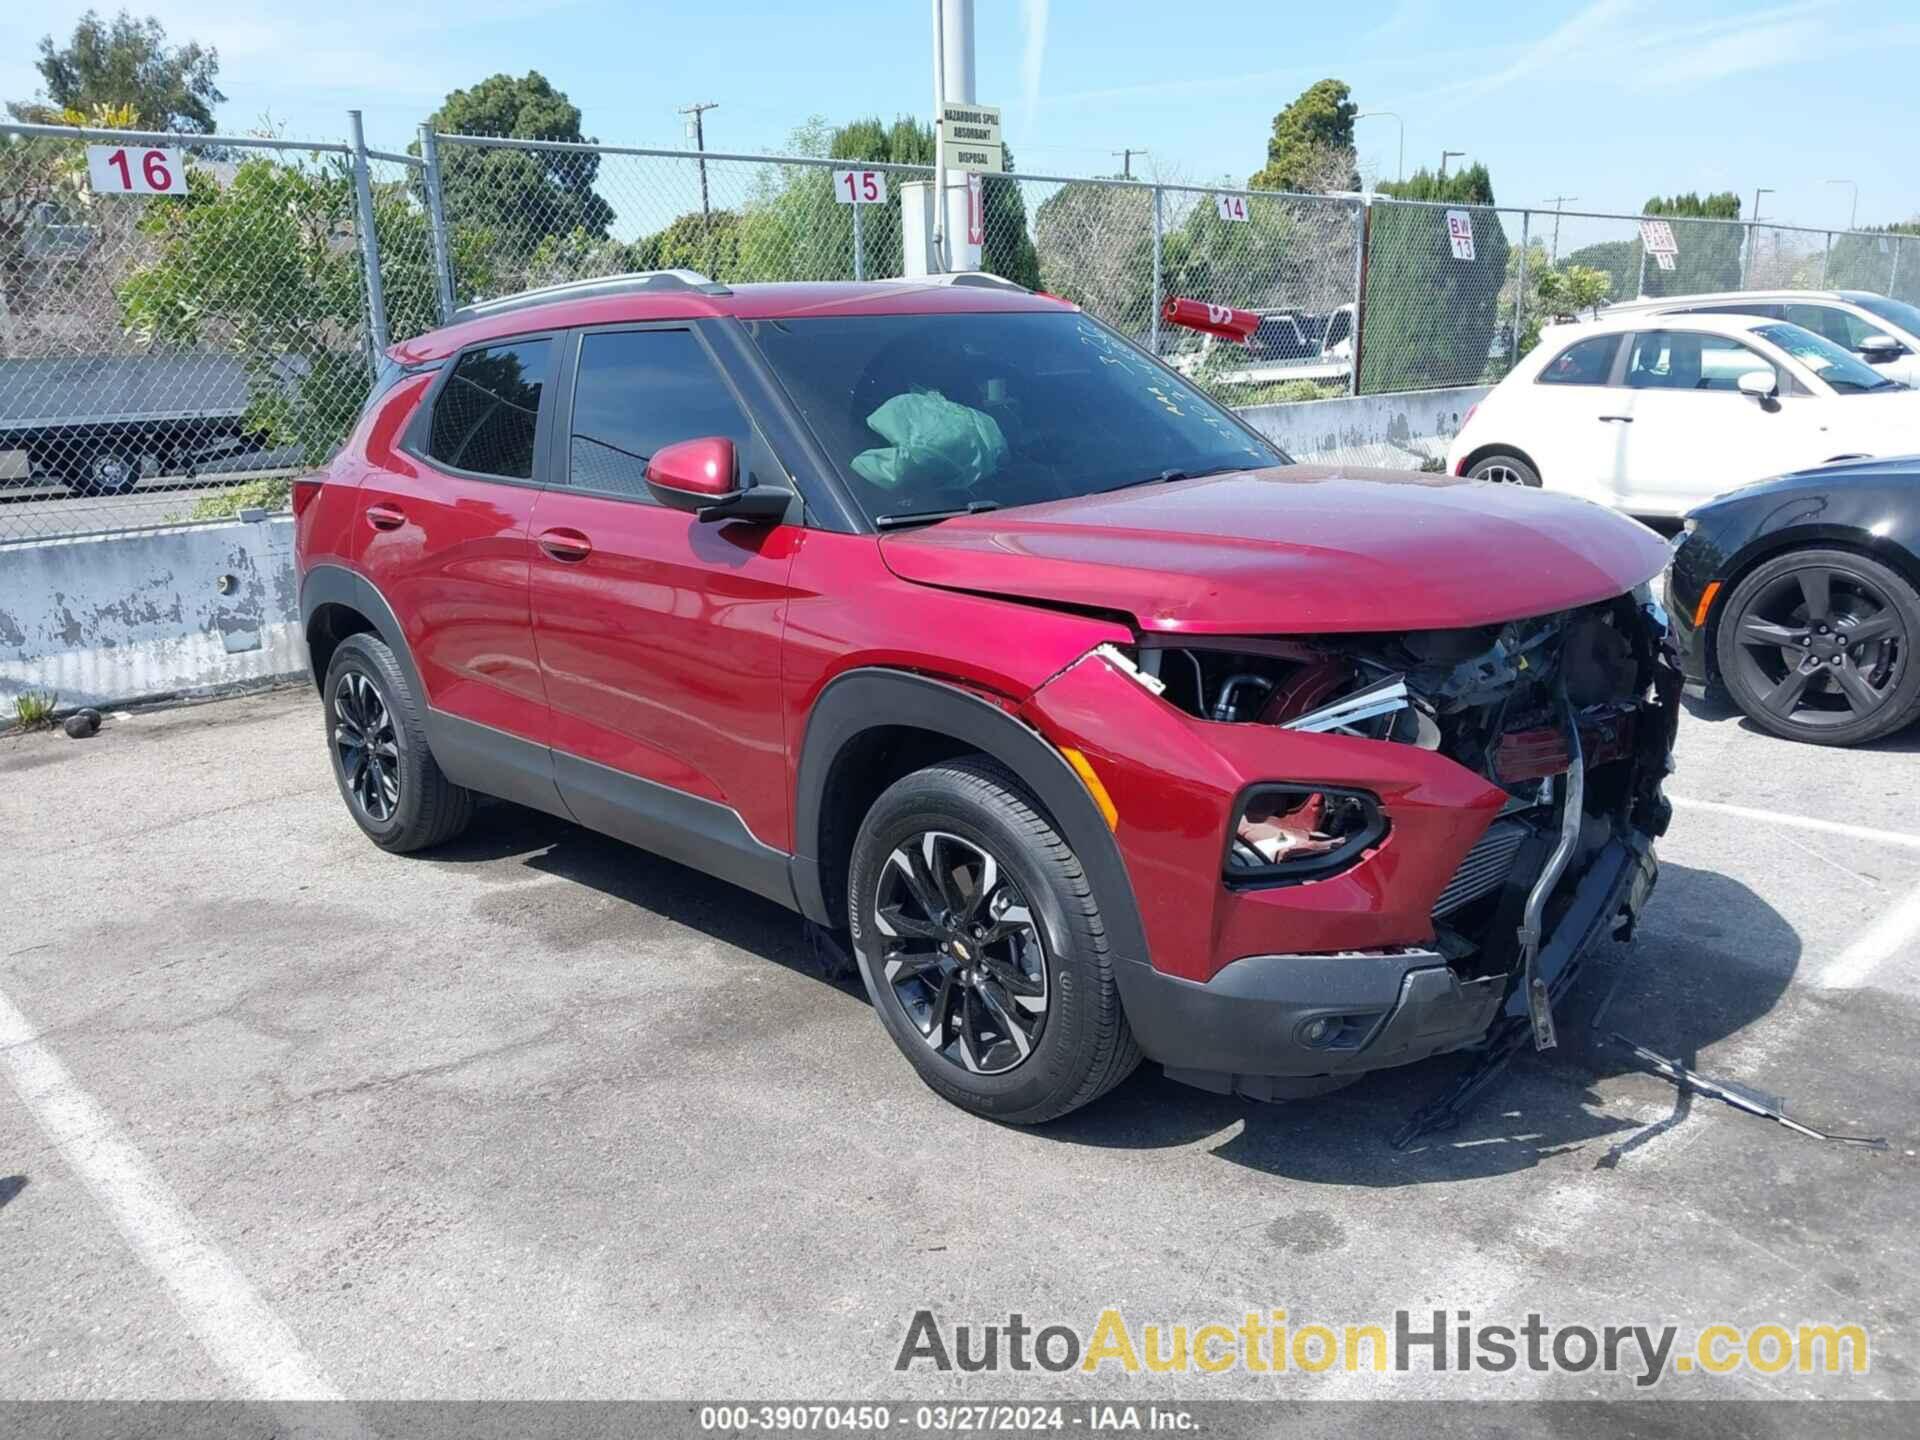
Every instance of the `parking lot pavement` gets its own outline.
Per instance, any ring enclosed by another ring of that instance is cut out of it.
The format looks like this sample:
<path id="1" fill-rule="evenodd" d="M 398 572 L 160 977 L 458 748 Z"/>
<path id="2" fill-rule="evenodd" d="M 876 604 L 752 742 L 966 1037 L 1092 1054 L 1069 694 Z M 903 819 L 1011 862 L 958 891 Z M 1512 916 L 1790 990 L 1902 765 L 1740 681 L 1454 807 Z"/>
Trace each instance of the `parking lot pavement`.
<path id="1" fill-rule="evenodd" d="M 84 745 L 48 735 L 0 740 L 0 834 L 5 836 L 0 1006 L 8 1084 L 0 1098 L 0 1398 L 343 1394 L 354 1397 L 812 1396 L 821 1397 L 1631 1396 L 1630 1378 L 1598 1374 L 900 1375 L 892 1369 L 911 1315 L 1090 1327 L 1104 1305 L 1139 1321 L 1216 1319 L 1284 1307 L 1294 1323 L 1389 1323 L 1393 1309 L 1469 1311 L 1482 1322 L 1858 1322 L 1873 1335 L 1871 1373 L 1670 1377 L 1666 1397 L 1920 1397 L 1913 1326 L 1920 1290 L 1920 1136 L 1911 1059 L 1920 1050 L 1919 851 L 1913 840 L 1920 734 L 1853 755 L 1786 745 L 1698 702 L 1682 727 L 1677 818 L 1639 943 L 1604 950 L 1561 1011 L 1562 1049 L 1523 1056 L 1458 1129 L 1399 1153 L 1387 1137 L 1461 1065 L 1457 1058 L 1384 1074 L 1316 1103 L 1269 1108 L 1171 1085 L 1149 1066 L 1099 1104 L 1040 1131 L 999 1128 L 943 1104 L 917 1082 L 853 988 L 812 972 L 798 922 L 772 905 L 568 825 L 500 806 L 433 858 L 382 855 L 351 824 L 328 775 L 312 693 L 296 690 L 122 719 Z M 1820 1142 L 1655 1080 L 1588 1030 L 1605 1001 L 1602 1029 L 1787 1097 L 1795 1114 L 1826 1129 L 1887 1135 L 1885 1153 Z"/>

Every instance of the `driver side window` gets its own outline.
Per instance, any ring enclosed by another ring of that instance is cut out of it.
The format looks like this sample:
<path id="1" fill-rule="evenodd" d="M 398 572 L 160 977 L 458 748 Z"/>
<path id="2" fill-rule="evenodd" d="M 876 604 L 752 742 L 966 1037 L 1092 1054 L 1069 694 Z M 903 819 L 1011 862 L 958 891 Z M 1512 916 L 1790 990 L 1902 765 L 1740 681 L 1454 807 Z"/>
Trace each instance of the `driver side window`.
<path id="1" fill-rule="evenodd" d="M 1717 392 L 1737 391 L 1740 374 L 1762 370 L 1772 374 L 1782 394 L 1788 389 L 1788 380 L 1773 363 L 1740 341 L 1727 336 L 1684 331 L 1651 331 L 1634 335 L 1625 379 L 1628 388 Z"/>
<path id="2" fill-rule="evenodd" d="M 582 339 L 569 438 L 568 483 L 572 488 L 654 503 L 645 483 L 646 462 L 659 448 L 684 440 L 724 435 L 744 456 L 752 435 L 751 426 L 696 336 L 689 330 L 589 332 Z"/>

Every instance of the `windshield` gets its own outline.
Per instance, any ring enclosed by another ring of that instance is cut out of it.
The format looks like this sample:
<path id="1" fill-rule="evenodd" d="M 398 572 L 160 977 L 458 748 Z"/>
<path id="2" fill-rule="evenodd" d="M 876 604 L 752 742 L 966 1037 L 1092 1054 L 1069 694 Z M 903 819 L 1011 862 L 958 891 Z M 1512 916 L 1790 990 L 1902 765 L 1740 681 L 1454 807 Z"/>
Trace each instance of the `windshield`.
<path id="1" fill-rule="evenodd" d="M 1084 314 L 1047 312 L 832 317 L 751 322 L 749 332 L 871 519 L 884 525 L 1072 497 L 1137 483 L 1288 463 L 1286 457 L 1192 387 Z"/>
<path id="2" fill-rule="evenodd" d="M 1756 326 L 1753 333 L 1783 350 L 1808 368 L 1840 394 L 1863 393 L 1904 388 L 1899 382 L 1887 379 L 1838 345 L 1799 326 L 1787 323 Z"/>
<path id="3" fill-rule="evenodd" d="M 1906 302 L 1877 295 L 1860 294 L 1848 296 L 1852 301 L 1870 313 L 1899 327 L 1912 337 L 1920 339 L 1920 309 Z"/>

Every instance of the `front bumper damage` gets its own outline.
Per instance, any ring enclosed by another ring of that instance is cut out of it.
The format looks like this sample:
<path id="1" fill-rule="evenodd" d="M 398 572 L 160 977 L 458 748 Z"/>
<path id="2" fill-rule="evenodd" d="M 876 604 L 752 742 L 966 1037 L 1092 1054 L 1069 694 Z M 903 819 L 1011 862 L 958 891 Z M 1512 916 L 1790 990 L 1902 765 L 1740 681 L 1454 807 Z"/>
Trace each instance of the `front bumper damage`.
<path id="1" fill-rule="evenodd" d="M 1420 721 L 1373 732 L 1310 733 L 1258 723 L 1223 723 L 1193 703 L 1181 705 L 1092 657 L 1039 691 L 1031 713 L 1044 730 L 1096 757 L 1118 804 L 1116 836 L 1142 905 L 1151 954 L 1114 956 L 1119 994 L 1140 1047 L 1175 1079 L 1213 1091 L 1281 1101 L 1333 1091 L 1366 1073 L 1480 1045 L 1521 1021 L 1542 1049 L 1554 1044 L 1551 1011 L 1601 937 L 1630 935 L 1659 875 L 1652 845 L 1671 817 L 1661 786 L 1670 767 L 1682 682 L 1665 615 L 1646 593 L 1505 628 L 1493 645 L 1407 677 L 1423 708 Z M 1390 827 L 1362 858 L 1331 874 L 1249 883 L 1206 866 L 1249 788 L 1276 782 L 1375 795 Z M 1598 670 L 1582 674 L 1575 650 L 1605 638 Z M 1200 674 L 1203 664 L 1161 665 L 1162 674 Z M 1135 760 L 1146 737 L 1151 760 Z"/>
<path id="2" fill-rule="evenodd" d="M 1125 1009 L 1143 1050 L 1161 1061 L 1169 1077 L 1204 1089 L 1264 1100 L 1306 1098 L 1348 1085 L 1362 1074 L 1470 1047 L 1503 1015 L 1526 1015 L 1525 993 L 1504 974 L 1462 981 L 1436 949 L 1405 947 L 1391 951 L 1342 954 L 1250 956 L 1230 963 L 1203 985 L 1165 974 L 1144 963 L 1126 962 L 1115 969 Z M 1572 983 L 1586 954 L 1600 938 L 1632 928 L 1657 881 L 1658 867 L 1650 837 L 1610 840 L 1571 883 L 1556 924 L 1541 945 L 1535 970 L 1554 1000 Z"/>

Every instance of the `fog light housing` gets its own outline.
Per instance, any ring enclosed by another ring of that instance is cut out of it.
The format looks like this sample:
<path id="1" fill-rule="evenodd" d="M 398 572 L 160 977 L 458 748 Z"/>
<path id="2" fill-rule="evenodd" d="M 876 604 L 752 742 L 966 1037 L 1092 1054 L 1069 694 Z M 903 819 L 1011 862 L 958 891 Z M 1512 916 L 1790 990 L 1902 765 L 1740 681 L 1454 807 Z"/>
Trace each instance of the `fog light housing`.
<path id="1" fill-rule="evenodd" d="M 1255 787 L 1241 798 L 1229 838 L 1223 873 L 1228 882 L 1237 885 L 1285 884 L 1326 877 L 1352 866 L 1384 839 L 1388 827 L 1377 798 L 1369 792 L 1292 784 L 1272 784 Z"/>

